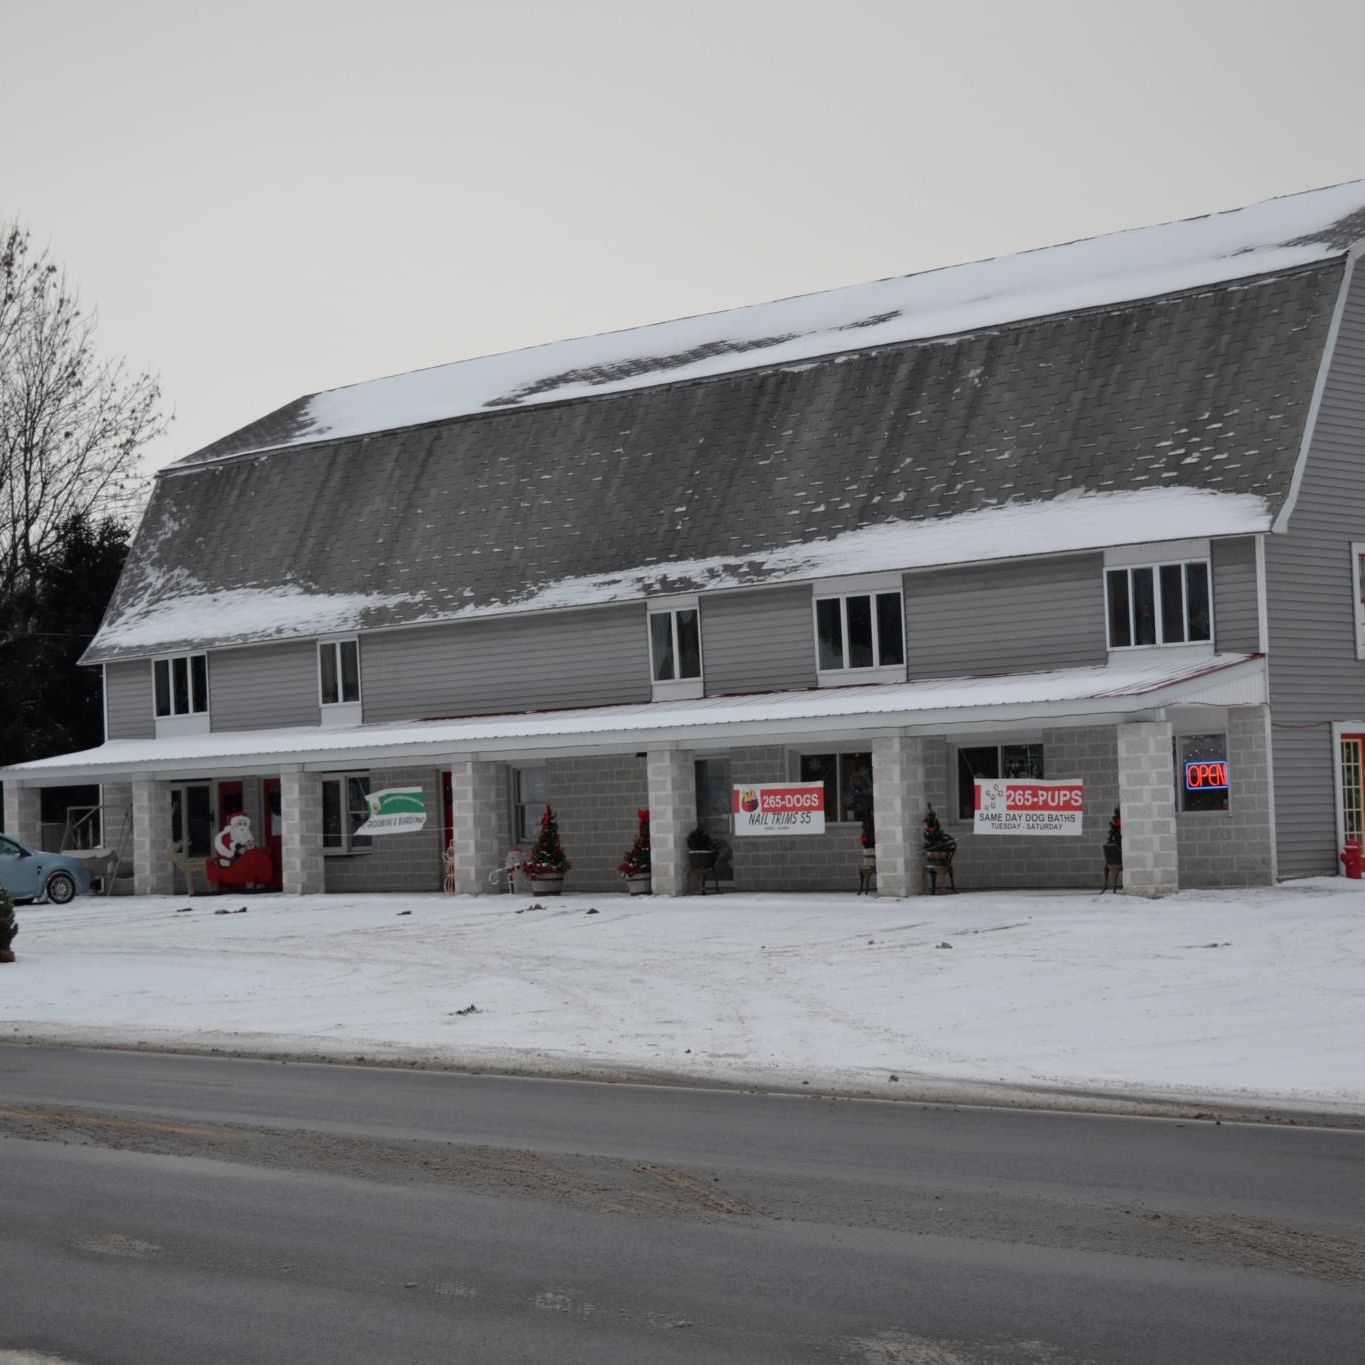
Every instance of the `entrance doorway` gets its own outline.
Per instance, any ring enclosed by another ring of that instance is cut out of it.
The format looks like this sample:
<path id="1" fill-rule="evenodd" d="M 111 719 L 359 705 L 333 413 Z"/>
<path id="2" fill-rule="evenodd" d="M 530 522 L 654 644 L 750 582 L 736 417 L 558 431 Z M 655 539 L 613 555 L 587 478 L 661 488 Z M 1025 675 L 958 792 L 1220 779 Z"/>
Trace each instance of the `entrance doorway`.
<path id="1" fill-rule="evenodd" d="M 195 858 L 208 858 L 212 851 L 212 842 L 216 831 L 212 788 L 207 784 L 188 784 L 171 788 L 171 835 L 173 843 L 182 845 L 183 856 Z"/>
<path id="2" fill-rule="evenodd" d="M 279 778 L 266 778 L 262 783 L 263 823 L 272 866 L 272 876 L 271 891 L 282 890 L 282 821 L 281 784 Z"/>

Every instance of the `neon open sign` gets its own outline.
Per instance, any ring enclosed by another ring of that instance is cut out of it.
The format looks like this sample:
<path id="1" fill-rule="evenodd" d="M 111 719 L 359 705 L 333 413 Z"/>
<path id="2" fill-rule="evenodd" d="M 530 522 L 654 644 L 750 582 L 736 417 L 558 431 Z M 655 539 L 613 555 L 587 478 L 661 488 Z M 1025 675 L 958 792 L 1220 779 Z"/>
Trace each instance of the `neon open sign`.
<path id="1" fill-rule="evenodd" d="M 1225 790 L 1230 787 L 1227 761 L 1192 761 L 1185 764 L 1185 789 L 1192 791 L 1215 790 Z"/>

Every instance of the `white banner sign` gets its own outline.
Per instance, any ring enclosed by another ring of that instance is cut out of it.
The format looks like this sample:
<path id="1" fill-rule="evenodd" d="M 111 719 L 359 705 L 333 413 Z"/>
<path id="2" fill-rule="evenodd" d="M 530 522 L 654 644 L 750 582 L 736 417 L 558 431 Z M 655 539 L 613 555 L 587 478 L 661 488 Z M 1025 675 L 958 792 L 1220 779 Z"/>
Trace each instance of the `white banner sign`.
<path id="1" fill-rule="evenodd" d="M 733 788 L 734 827 L 736 836 L 769 835 L 812 835 L 825 833 L 825 788 L 823 782 L 738 785 Z"/>
<path id="2" fill-rule="evenodd" d="M 385 789 L 365 796 L 369 811 L 368 819 L 352 833 L 356 835 L 385 835 L 420 831 L 426 824 L 426 812 L 423 792 L 420 787 L 397 789 Z"/>
<path id="3" fill-rule="evenodd" d="M 980 834 L 998 834 L 1048 836 L 1081 835 L 1084 806 L 1083 781 L 1062 781 L 987 779 L 977 778 L 974 784 L 974 832 Z"/>

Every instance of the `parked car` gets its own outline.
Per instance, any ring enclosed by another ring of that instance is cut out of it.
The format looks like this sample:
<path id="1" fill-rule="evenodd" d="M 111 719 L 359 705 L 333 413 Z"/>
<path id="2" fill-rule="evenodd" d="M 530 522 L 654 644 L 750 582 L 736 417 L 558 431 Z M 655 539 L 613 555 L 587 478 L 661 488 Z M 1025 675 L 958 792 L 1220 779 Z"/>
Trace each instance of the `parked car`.
<path id="1" fill-rule="evenodd" d="M 75 857 L 32 850 L 7 835 L 0 835 L 0 883 L 11 895 L 16 902 L 25 903 L 44 897 L 53 904 L 62 905 L 69 903 L 77 895 L 89 891 L 92 879 L 90 874 Z"/>

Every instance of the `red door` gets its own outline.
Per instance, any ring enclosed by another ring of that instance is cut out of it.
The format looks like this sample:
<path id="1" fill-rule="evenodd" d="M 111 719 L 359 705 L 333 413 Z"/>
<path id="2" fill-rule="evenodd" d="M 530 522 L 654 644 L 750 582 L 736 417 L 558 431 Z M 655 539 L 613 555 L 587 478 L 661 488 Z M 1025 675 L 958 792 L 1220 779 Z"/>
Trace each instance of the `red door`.
<path id="1" fill-rule="evenodd" d="M 271 889 L 277 891 L 282 889 L 282 825 L 280 779 L 268 778 L 262 782 L 264 831 L 271 859 L 273 875 Z"/>

